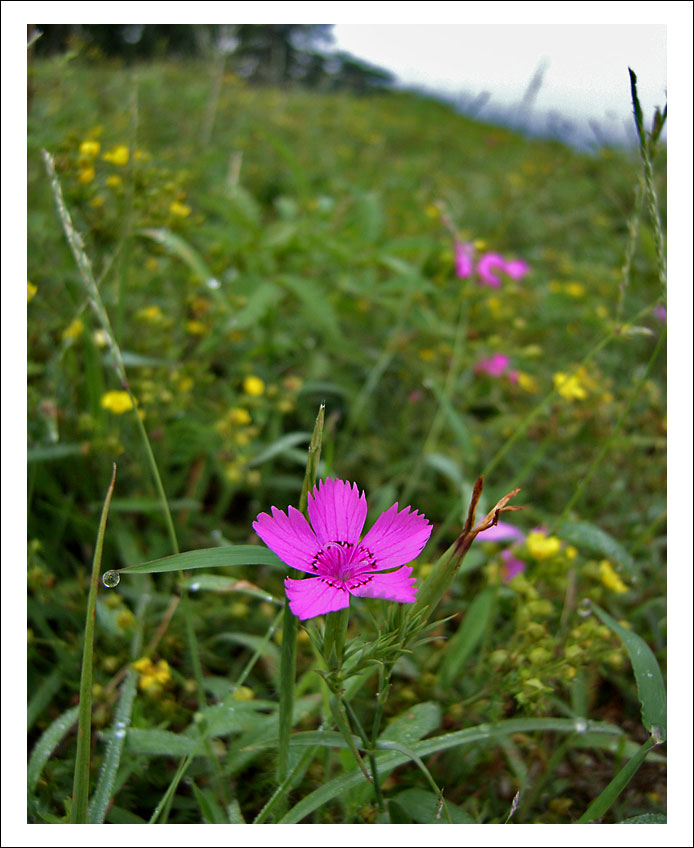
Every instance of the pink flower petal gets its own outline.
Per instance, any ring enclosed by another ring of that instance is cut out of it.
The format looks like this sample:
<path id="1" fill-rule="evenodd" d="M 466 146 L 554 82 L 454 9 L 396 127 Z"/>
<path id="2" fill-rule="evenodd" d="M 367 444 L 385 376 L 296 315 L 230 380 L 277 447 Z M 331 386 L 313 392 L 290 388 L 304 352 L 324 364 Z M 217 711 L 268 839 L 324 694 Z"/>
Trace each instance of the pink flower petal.
<path id="1" fill-rule="evenodd" d="M 455 259 L 456 275 L 460 278 L 466 278 L 472 275 L 473 269 L 474 245 L 467 243 L 456 243 L 455 248 Z"/>
<path id="2" fill-rule="evenodd" d="M 525 537 L 524 533 L 516 527 L 510 524 L 500 521 L 495 525 L 483 531 L 479 537 L 482 542 L 496 542 L 514 539 L 512 540 L 522 541 Z"/>
<path id="3" fill-rule="evenodd" d="M 346 541 L 357 544 L 367 513 L 367 505 L 364 493 L 359 494 L 358 485 L 340 480 L 328 478 L 316 486 L 313 492 L 308 495 L 308 512 L 312 527 L 321 546 L 332 541 Z"/>
<path id="4" fill-rule="evenodd" d="M 316 577 L 297 580 L 287 577 L 284 582 L 291 612 L 302 620 L 342 609 L 349 606 L 349 592 L 345 585 L 328 578 Z"/>
<path id="5" fill-rule="evenodd" d="M 378 571 L 403 565 L 416 558 L 427 543 L 433 527 L 419 512 L 411 512 L 409 506 L 398 513 L 398 502 L 379 516 L 379 517 L 362 541 L 361 546 L 369 550 L 377 562 L 376 570 Z"/>
<path id="6" fill-rule="evenodd" d="M 477 273 L 481 281 L 485 284 L 495 288 L 501 287 L 501 279 L 493 273 L 494 268 L 504 272 L 507 264 L 501 255 L 494 253 L 485 253 L 479 260 L 477 264 Z"/>
<path id="7" fill-rule="evenodd" d="M 347 582 L 348 589 L 354 596 L 359 597 L 379 598 L 402 603 L 410 603 L 415 601 L 417 589 L 415 585 L 416 580 L 410 576 L 413 570 L 411 566 L 402 566 L 398 571 L 376 574 L 363 574 Z"/>
<path id="8" fill-rule="evenodd" d="M 314 573 L 312 566 L 312 561 L 319 548 L 318 542 L 303 514 L 290 505 L 287 516 L 282 510 L 272 506 L 272 517 L 266 513 L 260 513 L 253 525 L 253 529 L 266 545 L 284 562 L 291 567 L 305 572 Z"/>
<path id="9" fill-rule="evenodd" d="M 529 266 L 525 261 L 518 259 L 507 262 L 506 265 L 505 270 L 508 276 L 515 280 L 519 280 L 531 270 Z"/>

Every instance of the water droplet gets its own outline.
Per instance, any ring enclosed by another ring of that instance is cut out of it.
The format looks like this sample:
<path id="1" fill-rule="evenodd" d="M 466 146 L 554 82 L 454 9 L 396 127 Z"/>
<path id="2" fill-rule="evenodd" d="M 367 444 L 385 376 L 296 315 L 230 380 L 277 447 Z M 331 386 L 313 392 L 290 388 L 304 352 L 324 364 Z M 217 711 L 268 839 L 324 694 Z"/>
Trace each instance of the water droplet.
<path id="1" fill-rule="evenodd" d="M 206 284 L 208 288 L 215 290 L 221 287 L 220 281 L 213 277 L 208 279 Z"/>
<path id="2" fill-rule="evenodd" d="M 587 729 L 588 726 L 586 720 L 582 718 L 577 718 L 575 721 L 575 728 L 576 732 L 580 733 L 584 733 Z"/>
<path id="3" fill-rule="evenodd" d="M 115 738 L 121 739 L 125 736 L 126 732 L 124 728 L 119 728 L 114 731 L 114 734 Z"/>
<path id="4" fill-rule="evenodd" d="M 665 730 L 659 726 L 652 726 L 651 729 L 651 735 L 653 739 L 657 744 L 661 743 L 665 740 L 666 736 Z"/>
<path id="5" fill-rule="evenodd" d="M 592 614 L 592 601 L 588 598 L 584 598 L 580 603 L 577 610 L 579 616 L 586 618 Z"/>
<path id="6" fill-rule="evenodd" d="M 197 591 L 200 589 L 200 585 L 197 581 L 189 586 L 189 590 L 195 592 L 193 591 Z"/>
<path id="7" fill-rule="evenodd" d="M 647 677 L 652 679 L 653 675 L 651 672 L 647 672 Z"/>
<path id="8" fill-rule="evenodd" d="M 114 588 L 119 584 L 120 580 L 120 574 L 116 571 L 108 571 L 103 574 L 102 579 L 103 585 L 108 588 Z"/>

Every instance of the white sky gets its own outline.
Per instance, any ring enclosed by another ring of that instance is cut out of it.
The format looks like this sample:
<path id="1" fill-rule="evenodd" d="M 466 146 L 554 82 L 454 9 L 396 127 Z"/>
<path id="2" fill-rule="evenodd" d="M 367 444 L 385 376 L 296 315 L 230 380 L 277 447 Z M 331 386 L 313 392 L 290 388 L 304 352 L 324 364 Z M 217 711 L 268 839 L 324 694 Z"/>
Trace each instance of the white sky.
<path id="1" fill-rule="evenodd" d="M 544 79 L 535 103 L 537 111 L 557 110 L 570 117 L 604 119 L 608 117 L 630 119 L 631 105 L 627 67 L 631 66 L 638 76 L 639 94 L 645 115 L 650 116 L 655 106 L 664 104 L 666 85 L 666 24 L 639 25 L 513 24 L 449 24 L 337 24 L 333 31 L 338 48 L 392 71 L 402 83 L 419 85 L 453 94 L 464 92 L 475 96 L 487 90 L 491 95 L 490 105 L 509 106 L 519 102 L 541 61 L 546 63 Z"/>

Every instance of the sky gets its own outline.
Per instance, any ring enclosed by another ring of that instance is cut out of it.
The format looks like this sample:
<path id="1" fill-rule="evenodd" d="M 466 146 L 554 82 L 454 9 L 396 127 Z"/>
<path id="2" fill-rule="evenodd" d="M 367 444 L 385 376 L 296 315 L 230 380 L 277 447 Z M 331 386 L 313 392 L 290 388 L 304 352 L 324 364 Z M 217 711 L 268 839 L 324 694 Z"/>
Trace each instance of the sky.
<path id="1" fill-rule="evenodd" d="M 336 24 L 333 30 L 336 48 L 392 71 L 403 85 L 421 87 L 470 101 L 485 92 L 490 95 L 482 114 L 493 108 L 506 110 L 520 103 L 534 75 L 542 69 L 542 81 L 533 104 L 533 110 L 537 116 L 553 111 L 587 126 L 590 119 L 626 137 L 624 126 L 632 126 L 628 66 L 637 73 L 639 95 L 645 115 L 650 117 L 655 107 L 665 104 L 667 77 L 667 29 L 665 23 L 636 25 L 566 24 L 438 24 Z"/>

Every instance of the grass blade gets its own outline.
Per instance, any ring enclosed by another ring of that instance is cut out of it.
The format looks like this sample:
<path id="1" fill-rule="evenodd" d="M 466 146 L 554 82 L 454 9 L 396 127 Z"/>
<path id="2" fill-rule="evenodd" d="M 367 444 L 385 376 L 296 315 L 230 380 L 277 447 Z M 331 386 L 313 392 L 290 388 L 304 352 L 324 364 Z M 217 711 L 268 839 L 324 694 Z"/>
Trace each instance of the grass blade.
<path id="1" fill-rule="evenodd" d="M 155 573 L 206 568 L 217 568 L 238 565 L 263 565 L 274 566 L 286 570 L 286 567 L 277 556 L 266 548 L 253 545 L 237 545 L 189 551 L 140 564 L 119 569 L 117 573 L 121 575 Z"/>
<path id="2" fill-rule="evenodd" d="M 665 687 L 659 665 L 653 653 L 645 641 L 635 633 L 623 627 L 599 607 L 593 604 L 594 612 L 622 641 L 629 655 L 636 680 L 638 695 L 642 708 L 642 722 L 647 731 L 659 742 L 664 742 L 666 738 L 667 717 L 666 694 Z"/>
<path id="3" fill-rule="evenodd" d="M 27 782 L 30 793 L 34 792 L 44 766 L 57 746 L 76 722 L 80 706 L 75 706 L 66 711 L 51 723 L 38 740 L 32 751 L 27 770 Z"/>

